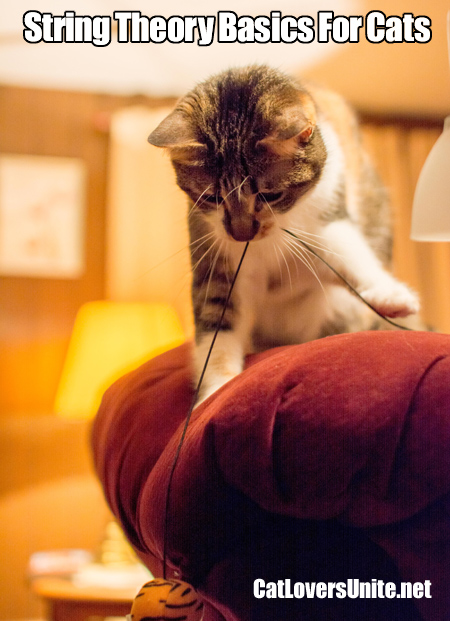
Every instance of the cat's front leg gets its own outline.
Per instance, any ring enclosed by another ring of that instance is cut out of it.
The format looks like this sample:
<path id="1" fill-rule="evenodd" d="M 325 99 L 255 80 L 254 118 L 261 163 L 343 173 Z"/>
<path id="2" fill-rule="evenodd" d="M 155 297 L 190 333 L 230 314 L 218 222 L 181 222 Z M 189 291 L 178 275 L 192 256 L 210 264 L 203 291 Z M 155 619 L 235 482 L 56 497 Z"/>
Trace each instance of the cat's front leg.
<path id="1" fill-rule="evenodd" d="M 202 333 L 195 347 L 195 381 L 197 385 L 201 377 L 202 379 L 196 405 L 197 405 L 206 399 L 230 380 L 239 374 L 243 369 L 245 354 L 242 337 L 235 331 L 219 331 L 209 358 L 205 372 L 204 369 L 205 365 L 214 335 L 213 332 Z"/>
<path id="2" fill-rule="evenodd" d="M 418 296 L 406 285 L 399 281 L 386 270 L 360 231 L 348 220 L 342 220 L 328 224 L 324 229 L 325 244 L 334 254 L 332 261 L 337 262 L 347 277 L 351 280 L 362 297 L 380 313 L 388 317 L 405 317 L 418 312 L 420 308 Z"/>

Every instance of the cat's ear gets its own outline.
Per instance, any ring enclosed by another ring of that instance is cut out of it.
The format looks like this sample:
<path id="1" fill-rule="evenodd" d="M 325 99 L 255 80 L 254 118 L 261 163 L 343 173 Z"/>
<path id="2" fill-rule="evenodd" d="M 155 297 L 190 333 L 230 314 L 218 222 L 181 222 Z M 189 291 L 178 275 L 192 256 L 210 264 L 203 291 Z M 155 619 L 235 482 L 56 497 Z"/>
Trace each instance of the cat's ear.
<path id="1" fill-rule="evenodd" d="M 196 140 L 189 117 L 184 113 L 178 110 L 175 110 L 168 115 L 148 137 L 148 141 L 153 145 L 158 147 L 171 148 L 186 146 L 202 146 Z"/>
<path id="2" fill-rule="evenodd" d="M 276 155 L 283 157 L 291 157 L 301 149 L 305 147 L 312 138 L 316 124 L 316 113 L 315 106 L 311 98 L 303 92 L 299 97 L 299 104 L 284 108 L 275 118 L 274 127 L 270 134 L 259 142 Z"/>
<path id="3" fill-rule="evenodd" d="M 308 122 L 306 124 L 292 126 L 289 132 L 284 132 L 282 136 L 276 133 L 272 134 L 261 140 L 259 142 L 275 155 L 286 158 L 290 158 L 296 154 L 301 149 L 305 147 L 312 137 L 315 127 L 314 123 Z M 288 136 L 290 132 L 292 135 Z"/>
<path id="4" fill-rule="evenodd" d="M 188 163 L 193 163 L 197 159 L 201 152 L 206 151 L 206 146 L 197 140 L 192 127 L 189 117 L 183 112 L 179 110 L 175 110 L 168 115 L 148 137 L 148 142 L 153 145 L 158 147 L 167 148 L 170 152 L 172 159 Z"/>

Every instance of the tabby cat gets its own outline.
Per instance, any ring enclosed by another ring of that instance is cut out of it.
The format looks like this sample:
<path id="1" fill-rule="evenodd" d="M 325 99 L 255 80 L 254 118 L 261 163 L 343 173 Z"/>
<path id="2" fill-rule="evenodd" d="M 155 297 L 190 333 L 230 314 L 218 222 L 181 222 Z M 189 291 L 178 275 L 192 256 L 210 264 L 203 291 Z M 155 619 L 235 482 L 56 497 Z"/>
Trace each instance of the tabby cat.
<path id="1" fill-rule="evenodd" d="M 278 345 L 302 343 L 332 334 L 378 328 L 381 322 L 322 264 L 284 229 L 291 231 L 323 255 L 380 313 L 390 317 L 403 317 L 417 312 L 420 306 L 416 295 L 387 271 L 392 254 L 388 199 L 362 146 L 356 118 L 341 97 L 318 86 L 299 83 L 264 65 L 228 70 L 200 84 L 179 101 L 172 113 L 150 134 L 149 143 L 169 150 L 178 184 L 190 199 L 189 223 L 193 277 L 192 294 L 196 333 L 196 362 L 199 375 L 226 300 L 228 289 L 246 242 L 251 242 L 225 314 L 201 389 L 200 402 L 242 370 L 245 354 Z"/>

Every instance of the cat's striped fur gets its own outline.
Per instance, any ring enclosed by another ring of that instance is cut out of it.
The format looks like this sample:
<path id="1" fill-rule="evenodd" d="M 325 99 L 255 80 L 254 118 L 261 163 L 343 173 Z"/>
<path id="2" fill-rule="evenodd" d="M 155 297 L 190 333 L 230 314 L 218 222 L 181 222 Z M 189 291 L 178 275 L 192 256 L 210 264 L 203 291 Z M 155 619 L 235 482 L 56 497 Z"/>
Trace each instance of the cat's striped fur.
<path id="1" fill-rule="evenodd" d="M 353 113 L 339 96 L 319 87 L 297 83 L 279 72 L 263 66 L 236 69 L 222 73 L 201 84 L 179 101 L 175 109 L 149 136 L 150 143 L 169 149 L 178 183 L 190 199 L 189 224 L 193 272 L 192 294 L 196 332 L 197 366 L 201 368 L 224 304 L 232 276 L 247 240 L 251 242 L 215 345 L 201 394 L 203 399 L 242 370 L 245 353 L 281 344 L 300 343 L 332 334 L 374 328 L 374 316 L 321 264 L 282 229 L 290 230 L 323 254 L 377 310 L 390 317 L 402 317 L 418 311 L 417 296 L 388 272 L 391 256 L 391 236 L 387 196 L 362 146 L 357 122 Z"/>

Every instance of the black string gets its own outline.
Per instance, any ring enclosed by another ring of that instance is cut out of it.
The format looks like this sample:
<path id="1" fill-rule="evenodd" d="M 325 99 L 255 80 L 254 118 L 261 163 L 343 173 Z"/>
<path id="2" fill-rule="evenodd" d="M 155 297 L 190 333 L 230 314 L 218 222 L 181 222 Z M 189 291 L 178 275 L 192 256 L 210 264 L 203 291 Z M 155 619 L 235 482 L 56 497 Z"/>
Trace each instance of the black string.
<path id="1" fill-rule="evenodd" d="M 293 237 L 299 242 L 312 254 L 325 264 L 335 275 L 339 277 L 352 292 L 365 304 L 374 312 L 381 318 L 393 326 L 400 329 L 405 330 L 412 331 L 412 329 L 408 327 L 398 324 L 388 318 L 381 313 L 361 296 L 357 290 L 331 265 L 321 256 L 316 252 L 306 243 L 296 235 L 290 231 L 286 229 L 281 229 Z"/>
<path id="2" fill-rule="evenodd" d="M 222 312 L 209 348 L 207 356 L 199 379 L 195 390 L 191 405 L 187 414 L 183 430 L 173 462 L 167 487 L 165 509 L 164 535 L 163 554 L 163 578 L 166 579 L 167 541 L 169 526 L 169 516 L 170 494 L 174 473 L 185 437 L 192 413 L 194 409 L 214 345 L 218 334 L 222 325 L 225 313 L 239 272 L 250 242 L 247 242 L 238 265 L 229 289 L 226 300 L 223 307 Z"/>

